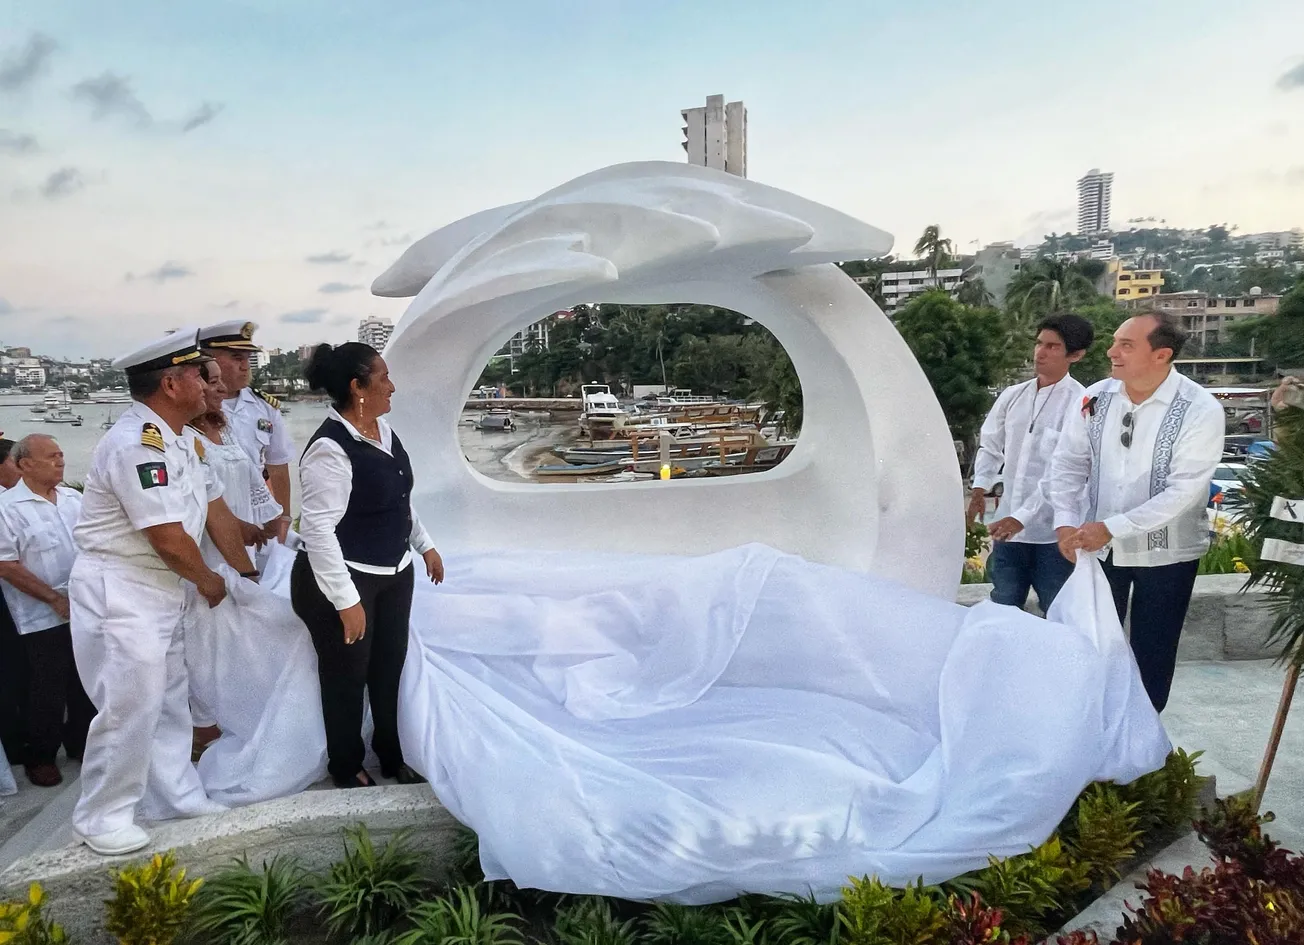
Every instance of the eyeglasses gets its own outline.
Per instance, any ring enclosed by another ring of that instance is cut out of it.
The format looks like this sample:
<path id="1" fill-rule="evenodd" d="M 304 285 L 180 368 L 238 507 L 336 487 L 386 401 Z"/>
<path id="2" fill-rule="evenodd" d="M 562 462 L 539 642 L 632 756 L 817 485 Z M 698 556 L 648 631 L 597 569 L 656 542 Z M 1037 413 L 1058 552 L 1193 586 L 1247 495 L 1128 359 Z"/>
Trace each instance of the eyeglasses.
<path id="1" fill-rule="evenodd" d="M 1133 412 L 1128 412 L 1122 419 L 1123 432 L 1121 433 L 1120 442 L 1124 448 L 1130 448 L 1132 442 Z"/>

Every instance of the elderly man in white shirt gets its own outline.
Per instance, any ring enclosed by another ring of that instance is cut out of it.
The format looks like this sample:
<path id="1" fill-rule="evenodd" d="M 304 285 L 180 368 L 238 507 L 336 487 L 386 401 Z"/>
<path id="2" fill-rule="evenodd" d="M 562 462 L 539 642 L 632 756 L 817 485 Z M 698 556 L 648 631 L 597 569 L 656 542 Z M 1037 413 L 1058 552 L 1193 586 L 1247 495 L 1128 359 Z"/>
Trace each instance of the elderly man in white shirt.
<path id="1" fill-rule="evenodd" d="M 34 433 L 21 440 L 12 451 L 22 479 L 0 499 L 0 585 L 22 641 L 28 682 L 26 775 L 38 787 L 54 787 L 64 780 L 56 762 L 61 744 L 70 759 L 80 761 L 95 708 L 83 688 L 76 669 L 70 632 L 67 584 L 76 552 L 72 534 L 81 510 L 81 494 L 63 485 L 64 454 L 52 436 Z"/>
<path id="2" fill-rule="evenodd" d="M 1072 364 L 1079 362 L 1094 340 L 1094 328 L 1088 320 L 1072 314 L 1049 316 L 1038 327 L 1034 352 L 1035 378 L 1002 391 L 982 427 L 968 514 L 971 521 L 983 514 L 987 495 L 998 481 L 1005 483 L 1001 504 L 1009 511 L 989 528 L 994 544 L 989 559 L 993 602 L 1023 608 L 1031 588 L 1036 590 L 1040 608 L 1045 613 L 1074 568 L 1058 551 L 1051 507 L 1044 497 L 1043 483 L 1069 405 L 1080 403 L 1083 386 L 1068 373 Z"/>
<path id="3" fill-rule="evenodd" d="M 1072 561 L 1080 551 L 1094 554 L 1109 549 L 1104 564 L 1121 621 L 1125 617 L 1131 596 L 1131 644 L 1145 686 L 1155 708 L 1161 712 L 1169 698 L 1179 639 L 1201 559 L 1210 542 L 1206 510 L 1210 481 L 1224 449 L 1225 416 L 1220 403 L 1197 383 L 1181 375 L 1171 366 L 1186 340 L 1178 322 L 1168 313 L 1152 312 L 1129 318 L 1116 332 L 1109 352 L 1114 376 L 1091 387 L 1069 415 L 1053 459 L 1047 487 L 1062 553 Z"/>

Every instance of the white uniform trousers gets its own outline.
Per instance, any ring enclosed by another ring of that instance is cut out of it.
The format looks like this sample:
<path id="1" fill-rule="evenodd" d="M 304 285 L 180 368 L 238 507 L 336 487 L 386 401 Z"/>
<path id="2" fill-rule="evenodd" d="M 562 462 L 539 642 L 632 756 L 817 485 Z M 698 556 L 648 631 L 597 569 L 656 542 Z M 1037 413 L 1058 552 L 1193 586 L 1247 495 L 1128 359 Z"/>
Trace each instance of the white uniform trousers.
<path id="1" fill-rule="evenodd" d="M 74 829 L 84 837 L 105 834 L 133 824 L 138 813 L 149 821 L 210 814 L 226 809 L 207 798 L 191 759 L 192 733 L 181 619 L 186 596 L 181 580 L 171 573 L 134 567 L 129 564 L 83 555 L 74 562 L 69 584 L 72 638 L 79 675 L 98 712 L 90 728 L 81 773 L 82 793 L 72 817 Z"/>

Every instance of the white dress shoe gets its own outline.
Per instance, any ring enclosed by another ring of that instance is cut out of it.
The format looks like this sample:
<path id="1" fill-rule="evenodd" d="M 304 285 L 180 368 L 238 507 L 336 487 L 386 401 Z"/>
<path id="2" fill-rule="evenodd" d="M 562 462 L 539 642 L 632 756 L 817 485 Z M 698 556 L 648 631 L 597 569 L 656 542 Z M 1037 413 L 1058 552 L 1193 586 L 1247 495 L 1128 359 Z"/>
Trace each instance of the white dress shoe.
<path id="1" fill-rule="evenodd" d="M 120 856 L 137 851 L 147 846 L 150 841 L 150 834 L 134 824 L 107 833 L 95 835 L 77 835 L 95 853 L 105 856 Z"/>

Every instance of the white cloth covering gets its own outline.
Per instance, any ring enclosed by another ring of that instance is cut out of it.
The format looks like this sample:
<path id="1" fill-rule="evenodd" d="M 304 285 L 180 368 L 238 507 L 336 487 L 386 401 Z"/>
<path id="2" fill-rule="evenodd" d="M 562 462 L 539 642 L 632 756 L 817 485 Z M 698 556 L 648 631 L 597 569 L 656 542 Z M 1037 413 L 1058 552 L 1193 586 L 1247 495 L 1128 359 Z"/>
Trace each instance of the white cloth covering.
<path id="1" fill-rule="evenodd" d="M 443 586 L 418 581 L 400 701 L 400 730 L 407 762 L 429 777 L 441 802 L 479 834 L 482 863 L 488 878 L 509 877 L 523 887 L 690 902 L 721 900 L 745 891 L 837 894 L 848 875 L 875 873 L 888 882 L 940 881 L 1042 842 L 1092 779 L 1127 781 L 1162 765 L 1171 745 L 1143 690 L 1098 564 L 1084 557 L 1051 612 L 1075 625 L 1053 623 L 987 601 L 968 610 L 865 575 L 818 565 L 754 544 L 701 558 L 519 552 L 449 556 Z M 201 760 L 200 772 L 211 795 L 231 803 L 295 791 L 325 771 L 312 646 L 302 626 L 292 627 L 286 597 L 290 552 L 275 548 L 263 588 L 246 585 L 213 613 L 259 645 L 266 658 L 225 666 L 244 720 L 234 725 L 224 690 L 217 709 L 225 734 Z"/>

